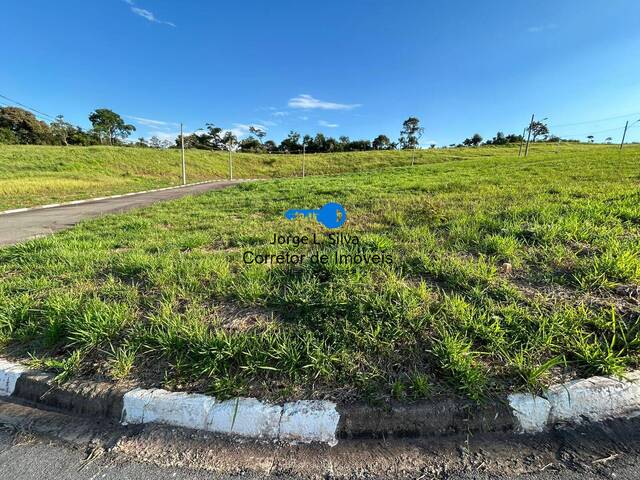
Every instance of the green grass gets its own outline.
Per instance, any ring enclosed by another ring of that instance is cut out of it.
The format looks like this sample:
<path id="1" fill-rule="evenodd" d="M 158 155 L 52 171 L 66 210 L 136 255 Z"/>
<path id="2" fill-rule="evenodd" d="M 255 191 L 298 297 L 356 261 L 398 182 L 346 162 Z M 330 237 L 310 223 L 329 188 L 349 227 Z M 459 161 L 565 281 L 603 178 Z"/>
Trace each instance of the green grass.
<path id="1" fill-rule="evenodd" d="M 93 375 L 180 390 L 202 391 L 222 396 L 259 395 L 275 399 L 307 397 L 378 401 L 394 398 L 405 401 L 452 392 L 476 400 L 514 389 L 535 391 L 552 381 L 578 375 L 619 374 L 638 365 L 640 346 L 640 309 L 632 291 L 640 284 L 640 148 L 630 147 L 621 154 L 612 146 L 536 146 L 528 159 L 517 159 L 514 149 L 461 150 L 456 162 L 445 161 L 345 175 L 254 183 L 83 223 L 71 230 L 0 250 L 0 339 L 6 354 L 29 359 L 59 372 L 61 381 L 76 375 Z M 268 245 L 273 234 L 325 233 L 313 220 L 286 221 L 281 214 L 290 207 L 315 207 L 336 200 L 347 208 L 349 219 L 340 232 L 360 236 L 360 246 Z M 248 265 L 242 262 L 243 251 L 311 253 L 318 249 L 326 255 L 387 252 L 394 263 L 381 265 L 304 264 L 300 265 Z"/>
<path id="2" fill-rule="evenodd" d="M 69 201 L 79 199 L 177 185 L 181 180 L 180 151 L 175 149 L 167 150 L 121 147 L 63 147 L 16 145 L 0 145 L 0 210 Z M 333 174 L 386 167 L 407 165 L 411 163 L 411 152 L 364 152 L 307 155 L 306 173 L 310 175 Z M 302 167 L 302 155 L 264 155 L 240 153 L 233 156 L 235 178 L 264 178 L 300 176 Z M 193 182 L 216 179 L 225 179 L 228 175 L 228 153 L 198 150 L 187 150 L 186 155 L 188 181 Z M 477 149 L 463 149 L 450 151 L 420 151 L 416 153 L 417 163 L 427 163 L 487 154 Z"/>

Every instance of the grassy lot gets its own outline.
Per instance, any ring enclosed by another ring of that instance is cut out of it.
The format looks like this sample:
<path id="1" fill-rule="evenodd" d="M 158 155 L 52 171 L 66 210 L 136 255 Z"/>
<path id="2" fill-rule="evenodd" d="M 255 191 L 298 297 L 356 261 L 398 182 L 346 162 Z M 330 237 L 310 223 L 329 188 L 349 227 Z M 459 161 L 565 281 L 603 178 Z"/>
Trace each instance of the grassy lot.
<path id="1" fill-rule="evenodd" d="M 83 147 L 17 146 L 0 145 L 0 210 L 68 201 L 79 199 L 175 185 L 181 181 L 180 151 L 176 150 L 160 150 L 144 148 L 112 147 Z M 390 152 L 344 153 L 312 155 L 307 156 L 306 173 L 312 175 L 351 172 L 393 166 L 403 166 L 411 163 L 411 152 Z M 241 153 L 234 155 L 234 176 L 238 178 L 252 178 L 291 177 L 301 174 L 302 155 L 261 155 Z M 228 178 L 228 153 L 197 150 L 188 150 L 186 156 L 189 182 Z M 416 161 L 420 164 L 489 154 L 485 149 L 461 149 L 450 151 L 421 151 L 416 153 Z M 499 155 L 512 155 L 513 148 L 498 150 Z"/>
<path id="2" fill-rule="evenodd" d="M 638 365 L 640 349 L 640 192 L 640 149 L 634 146 L 621 154 L 613 147 L 537 147 L 527 160 L 481 148 L 469 159 L 347 175 L 256 183 L 158 205 L 129 214 L 104 217 L 59 234 L 0 250 L 0 336 L 5 353 L 58 371 L 62 381 L 74 375 L 90 375 L 178 390 L 203 391 L 218 395 L 261 395 L 275 399 L 306 397 L 377 401 L 404 400 L 455 393 L 477 400 L 511 389 L 536 390 L 552 380 L 590 374 L 619 374 Z M 328 201 L 338 201 L 347 208 L 349 219 L 340 232 L 359 237 L 360 245 L 269 245 L 274 234 L 326 234 L 313 220 L 285 221 L 283 211 L 292 207 L 317 207 Z M 325 253 L 329 263 L 247 265 L 242 259 L 245 252 Z M 391 264 L 342 264 L 333 260 L 336 252 L 346 255 L 390 254 Z"/>

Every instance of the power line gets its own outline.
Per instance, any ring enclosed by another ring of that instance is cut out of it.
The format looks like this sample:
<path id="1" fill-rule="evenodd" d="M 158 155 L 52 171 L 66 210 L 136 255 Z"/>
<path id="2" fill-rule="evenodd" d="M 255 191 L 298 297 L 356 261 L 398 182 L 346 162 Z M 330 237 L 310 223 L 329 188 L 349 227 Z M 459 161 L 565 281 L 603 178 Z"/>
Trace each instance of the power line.
<path id="1" fill-rule="evenodd" d="M 566 134 L 562 134 L 563 137 L 577 137 L 591 135 L 610 132 L 619 131 L 623 130 L 625 128 L 622 126 L 620 127 L 619 127 L 603 130 L 596 131 L 592 131 L 581 133 Z"/>
<path id="2" fill-rule="evenodd" d="M 15 104 L 39 114 L 40 115 L 47 117 L 55 121 L 55 117 L 31 107 L 28 106 L 6 96 L 2 94 L 0 94 L 0 98 L 1 97 Z"/>
<path id="3" fill-rule="evenodd" d="M 572 123 L 568 123 L 555 125 L 550 125 L 554 128 L 558 128 L 567 126 L 584 125 L 584 124 L 597 123 L 603 121 L 619 119 L 622 119 L 634 116 L 640 115 L 640 111 L 636 113 L 632 113 L 624 115 L 615 116 L 602 118 L 600 119 L 584 121 Z"/>

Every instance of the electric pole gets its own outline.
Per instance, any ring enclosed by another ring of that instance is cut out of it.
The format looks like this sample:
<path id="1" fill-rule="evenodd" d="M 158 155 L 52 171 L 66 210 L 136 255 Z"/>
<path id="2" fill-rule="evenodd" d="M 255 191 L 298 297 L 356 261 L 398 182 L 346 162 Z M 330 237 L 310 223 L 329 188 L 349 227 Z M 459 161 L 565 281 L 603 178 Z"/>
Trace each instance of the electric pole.
<path id="1" fill-rule="evenodd" d="M 523 130 L 523 133 L 521 137 L 521 140 L 519 148 L 518 157 L 522 156 L 521 155 L 523 145 L 524 141 L 524 137 L 526 133 L 526 126 Z"/>
<path id="2" fill-rule="evenodd" d="M 620 146 L 620 150 L 624 149 L 623 148 L 629 123 L 628 120 L 625 125 L 624 131 L 622 139 Z"/>
<path id="3" fill-rule="evenodd" d="M 305 175 L 305 169 L 306 151 L 306 143 L 303 142 L 303 150 L 302 169 L 302 176 L 304 179 Z"/>
<path id="4" fill-rule="evenodd" d="M 181 122 L 180 127 L 181 149 L 181 153 L 182 175 L 182 184 L 186 186 L 186 166 L 185 159 L 184 140 L 183 129 L 183 125 Z"/>
<path id="5" fill-rule="evenodd" d="M 525 155 L 523 156 L 527 157 L 528 156 L 528 152 L 531 134 L 532 128 L 534 121 L 534 114 L 532 114 L 531 121 L 529 126 L 526 144 L 525 151 Z"/>

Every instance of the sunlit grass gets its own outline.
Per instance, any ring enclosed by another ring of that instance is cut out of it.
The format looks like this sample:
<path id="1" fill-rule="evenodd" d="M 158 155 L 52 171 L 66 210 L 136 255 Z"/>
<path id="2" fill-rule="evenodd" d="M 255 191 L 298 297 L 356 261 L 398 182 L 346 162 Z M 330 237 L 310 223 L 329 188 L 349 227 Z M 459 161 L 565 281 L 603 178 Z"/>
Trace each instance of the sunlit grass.
<path id="1" fill-rule="evenodd" d="M 638 363 L 640 348 L 640 311 L 636 297 L 620 294 L 620 286 L 633 291 L 640 283 L 640 148 L 629 148 L 620 156 L 615 148 L 535 146 L 529 159 L 519 159 L 498 149 L 476 150 L 464 158 L 409 167 L 395 167 L 342 176 L 263 182 L 157 205 L 136 212 L 89 221 L 69 231 L 0 250 L 0 338 L 6 351 L 19 356 L 30 354 L 66 379 L 73 375 L 97 373 L 115 379 L 126 378 L 169 388 L 205 391 L 221 396 L 254 394 L 277 398 L 310 397 L 378 401 L 393 398 L 405 401 L 451 392 L 477 400 L 512 388 L 535 391 L 551 381 L 576 375 L 621 374 Z M 271 246 L 272 234 L 324 233 L 313 220 L 287 222 L 281 214 L 290 207 L 318 207 L 329 200 L 345 205 L 349 220 L 340 232 L 361 237 L 360 251 L 386 251 L 394 257 L 392 265 L 340 265 L 335 263 L 295 265 L 244 265 L 241 254 L 248 249 L 268 253 L 286 250 L 299 253 L 357 253 L 358 246 Z"/>

